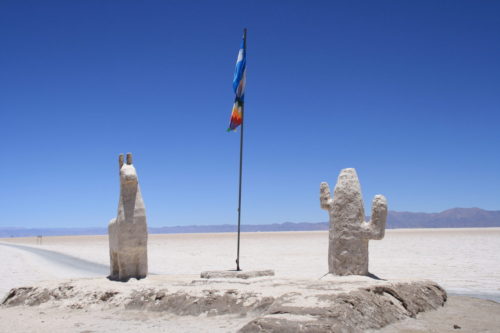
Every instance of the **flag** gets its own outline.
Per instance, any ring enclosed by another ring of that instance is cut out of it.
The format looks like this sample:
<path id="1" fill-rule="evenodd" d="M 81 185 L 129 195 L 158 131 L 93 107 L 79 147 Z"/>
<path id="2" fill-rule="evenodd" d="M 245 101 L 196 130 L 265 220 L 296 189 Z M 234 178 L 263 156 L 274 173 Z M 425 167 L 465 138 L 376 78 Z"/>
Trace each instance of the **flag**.
<path id="1" fill-rule="evenodd" d="M 242 124 L 243 120 L 244 97 L 246 80 L 246 30 L 245 30 L 241 46 L 239 51 L 234 74 L 233 83 L 233 89 L 235 94 L 235 98 L 233 107 L 229 126 L 228 131 L 233 131 Z"/>

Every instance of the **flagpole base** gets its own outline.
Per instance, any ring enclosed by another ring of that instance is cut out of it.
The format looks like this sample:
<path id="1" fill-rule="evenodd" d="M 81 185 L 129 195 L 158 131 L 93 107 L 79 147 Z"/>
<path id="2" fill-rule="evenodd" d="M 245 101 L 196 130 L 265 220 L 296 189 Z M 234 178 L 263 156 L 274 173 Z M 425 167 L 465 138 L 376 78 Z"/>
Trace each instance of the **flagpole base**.
<path id="1" fill-rule="evenodd" d="M 275 274 L 274 270 L 266 270 L 244 271 L 237 271 L 230 270 L 226 271 L 205 271 L 200 274 L 200 277 L 206 279 L 248 279 L 253 278 L 270 276 L 274 276 Z"/>

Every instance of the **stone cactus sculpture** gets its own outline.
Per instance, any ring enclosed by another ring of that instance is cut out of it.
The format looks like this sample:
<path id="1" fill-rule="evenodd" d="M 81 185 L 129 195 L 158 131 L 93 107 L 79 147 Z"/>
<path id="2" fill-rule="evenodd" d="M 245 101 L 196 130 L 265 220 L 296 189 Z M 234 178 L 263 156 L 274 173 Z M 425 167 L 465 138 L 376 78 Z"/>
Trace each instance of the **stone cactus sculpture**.
<path id="1" fill-rule="evenodd" d="M 111 220 L 108 227 L 110 251 L 110 274 L 109 279 L 113 280 L 126 281 L 131 278 L 146 278 L 148 271 L 147 248 L 147 240 L 148 236 L 144 202 L 143 201 L 139 185 L 136 171 L 132 163 L 132 154 L 128 153 L 126 157 L 126 164 L 124 164 L 124 156 L 120 153 L 119 160 L 120 188 L 120 195 L 117 218 Z"/>
<path id="2" fill-rule="evenodd" d="M 383 195 L 376 195 L 373 200 L 372 207 L 371 221 L 366 222 L 360 185 L 355 168 L 348 168 L 341 171 L 334 190 L 334 197 L 332 201 L 329 186 L 325 181 L 320 184 L 320 198 L 321 208 L 329 211 L 330 220 L 329 237 L 329 253 L 328 257 L 329 273 L 336 275 L 368 275 L 368 243 L 370 239 L 380 240 L 384 237 L 387 213 L 387 201 Z"/>

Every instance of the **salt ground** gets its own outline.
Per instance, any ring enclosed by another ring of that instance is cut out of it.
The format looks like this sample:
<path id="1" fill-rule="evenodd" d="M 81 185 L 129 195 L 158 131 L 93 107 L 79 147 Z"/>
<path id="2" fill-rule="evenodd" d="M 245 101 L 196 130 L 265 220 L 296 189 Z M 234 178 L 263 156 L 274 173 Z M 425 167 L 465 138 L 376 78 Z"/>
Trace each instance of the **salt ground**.
<path id="1" fill-rule="evenodd" d="M 482 229 L 411 229 L 387 230 L 385 238 L 379 241 L 370 241 L 370 272 L 383 279 L 429 279 L 437 282 L 451 294 L 475 295 L 500 301 L 500 228 Z M 301 232 L 242 233 L 241 265 L 244 270 L 274 269 L 277 277 L 309 278 L 316 279 L 327 273 L 327 259 L 328 235 L 326 231 Z M 202 271 L 233 269 L 236 249 L 235 235 L 228 233 L 212 234 L 154 234 L 149 236 L 149 263 L 150 271 L 157 274 L 199 275 Z M 6 293 L 10 288 L 42 280 L 61 278 L 90 277 L 100 275 L 47 260 L 33 253 L 6 246 L 0 246 L 0 253 L 3 263 L 0 267 L 0 294 Z M 43 237 L 43 245 L 36 245 L 36 237 L 3 239 L 0 242 L 20 244 L 58 252 L 104 265 L 109 265 L 108 236 L 68 236 L 64 237 Z"/>
<path id="2" fill-rule="evenodd" d="M 485 229 L 450 229 L 388 230 L 384 239 L 380 241 L 370 241 L 370 272 L 384 279 L 428 279 L 436 281 L 450 293 L 473 295 L 500 301 L 500 228 Z M 249 319 L 231 315 L 215 316 L 175 316 L 170 314 L 146 313 L 139 311 L 124 311 L 107 312 L 88 310 L 66 310 L 23 306 L 0 309 L 0 329 L 13 332 L 32 331 L 35 327 L 38 332 L 68 331 L 85 332 L 147 331 L 152 332 L 235 332 Z M 68 237 L 44 237 L 42 245 L 36 245 L 36 238 L 17 238 L 0 240 L 0 255 L 3 263 L 0 267 L 0 294 L 4 294 L 12 287 L 35 284 L 42 280 L 77 278 L 86 278 L 105 275 L 109 264 L 108 241 L 106 236 L 72 236 Z M 309 232 L 242 233 L 242 266 L 245 270 L 264 269 L 274 269 L 278 278 L 301 278 L 317 280 L 327 272 L 327 258 L 328 236 L 326 231 Z M 198 279 L 201 271 L 225 269 L 234 269 L 235 234 L 174 234 L 170 235 L 150 235 L 149 250 L 150 270 L 154 273 Z M 461 332 L 495 332 L 500 325 L 500 304 L 493 302 L 460 297 L 451 297 L 443 309 L 421 314 L 415 319 L 410 319 L 386 327 L 383 332 L 451 332 L 455 323 L 461 327 Z M 37 249 L 61 252 L 60 257 L 52 252 L 37 254 Z M 29 246 L 30 251 L 12 245 Z"/>

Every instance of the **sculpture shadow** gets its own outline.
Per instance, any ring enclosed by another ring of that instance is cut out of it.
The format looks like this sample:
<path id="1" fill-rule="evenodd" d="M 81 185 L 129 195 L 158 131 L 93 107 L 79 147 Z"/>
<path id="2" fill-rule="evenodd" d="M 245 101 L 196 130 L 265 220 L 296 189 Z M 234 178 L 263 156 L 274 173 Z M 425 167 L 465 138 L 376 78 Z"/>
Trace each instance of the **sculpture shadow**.
<path id="1" fill-rule="evenodd" d="M 376 275 L 372 273 L 368 272 L 366 276 L 373 279 L 381 281 L 388 281 L 385 279 L 381 278 Z"/>
<path id="2" fill-rule="evenodd" d="M 129 277 L 124 279 L 120 279 L 116 277 L 114 277 L 110 275 L 109 274 L 106 278 L 111 281 L 117 282 L 121 282 L 125 283 L 129 281 L 129 280 L 133 278 L 134 279 L 141 280 L 147 278 L 145 277 L 136 278 L 134 277 Z"/>

